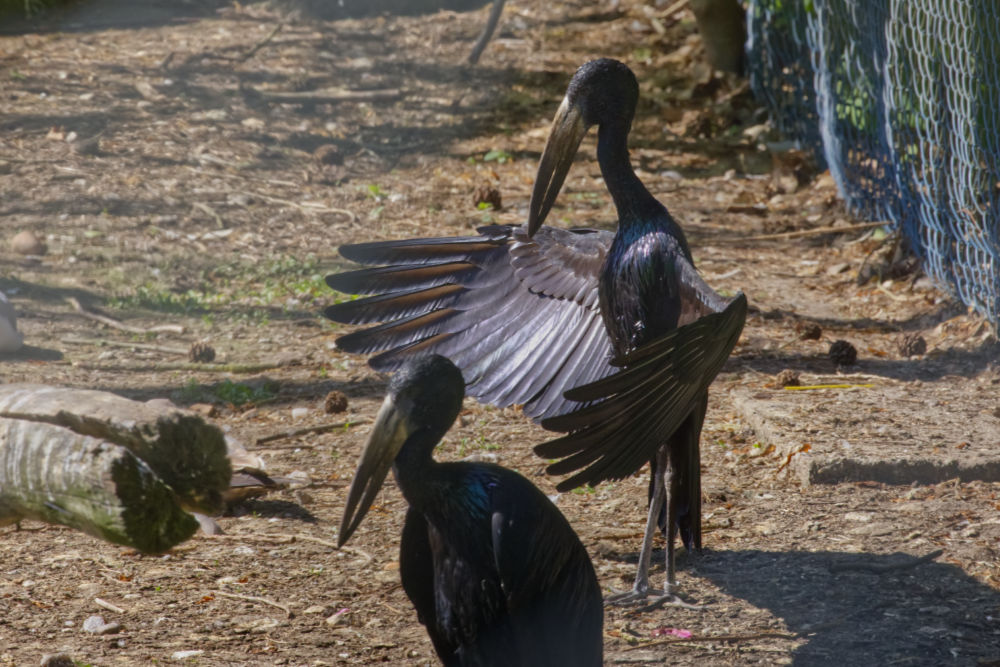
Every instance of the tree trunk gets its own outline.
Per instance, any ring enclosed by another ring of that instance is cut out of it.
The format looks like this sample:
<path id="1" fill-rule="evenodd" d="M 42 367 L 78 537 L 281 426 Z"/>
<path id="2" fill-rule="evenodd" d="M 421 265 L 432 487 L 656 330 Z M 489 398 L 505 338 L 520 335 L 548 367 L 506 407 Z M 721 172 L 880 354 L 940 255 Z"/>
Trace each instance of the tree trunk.
<path id="1" fill-rule="evenodd" d="M 114 543 L 129 546 L 146 553 L 159 553 L 190 537 L 198 527 L 197 521 L 179 507 L 172 490 L 150 468 L 124 447 L 47 423 L 0 417 L 0 526 L 26 518 L 69 526 Z"/>
<path id="2" fill-rule="evenodd" d="M 224 436 L 218 427 L 206 423 L 200 416 L 182 411 L 165 399 L 143 403 L 100 391 L 22 384 L 0 385 L 0 417 L 51 424 L 67 428 L 78 434 L 91 436 L 124 447 L 141 460 L 173 491 L 181 507 L 206 513 L 218 512 L 222 507 L 222 493 L 229 488 L 231 472 Z"/>
<path id="3" fill-rule="evenodd" d="M 689 4 L 694 13 L 709 63 L 716 69 L 743 75 L 745 67 L 745 54 L 746 30 L 745 13 L 738 0 L 689 0 Z"/>

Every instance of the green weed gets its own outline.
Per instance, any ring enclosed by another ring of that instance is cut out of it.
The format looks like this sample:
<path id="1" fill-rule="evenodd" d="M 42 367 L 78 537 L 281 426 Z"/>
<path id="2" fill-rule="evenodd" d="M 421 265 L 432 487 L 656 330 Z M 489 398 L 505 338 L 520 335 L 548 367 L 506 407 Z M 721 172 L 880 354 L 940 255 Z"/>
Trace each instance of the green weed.
<path id="1" fill-rule="evenodd" d="M 492 149 L 485 154 L 483 158 L 483 162 L 490 162 L 494 161 L 500 164 L 504 164 L 509 161 L 513 161 L 513 156 L 507 151 L 500 149 Z"/>
<path id="2" fill-rule="evenodd" d="M 226 380 L 211 386 L 202 386 L 192 379 L 183 387 L 179 391 L 179 396 L 182 402 L 188 403 L 205 402 L 220 402 L 230 404 L 234 406 L 255 405 L 271 401 L 276 398 L 279 387 L 276 382 L 263 382 L 254 386 L 244 383 Z"/>

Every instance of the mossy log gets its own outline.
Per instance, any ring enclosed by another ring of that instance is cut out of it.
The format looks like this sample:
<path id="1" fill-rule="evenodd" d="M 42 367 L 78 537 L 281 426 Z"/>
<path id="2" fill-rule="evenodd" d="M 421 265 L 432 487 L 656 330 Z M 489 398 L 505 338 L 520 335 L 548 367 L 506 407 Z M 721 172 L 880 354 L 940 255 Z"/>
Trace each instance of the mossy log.
<path id="1" fill-rule="evenodd" d="M 189 538 L 197 528 L 198 522 L 180 507 L 173 491 L 141 460 L 125 447 L 48 423 L 0 417 L 0 526 L 28 518 L 69 526 L 114 543 L 129 546 L 146 553 L 160 553 Z"/>
<path id="2" fill-rule="evenodd" d="M 61 426 L 81 435 L 88 436 L 124 447 L 149 467 L 174 492 L 177 502 L 186 509 L 210 514 L 221 510 L 223 492 L 229 488 L 231 472 L 224 436 L 218 427 L 206 423 L 202 417 L 179 409 L 167 400 L 139 402 L 101 391 L 26 384 L 0 385 L 0 417 Z"/>

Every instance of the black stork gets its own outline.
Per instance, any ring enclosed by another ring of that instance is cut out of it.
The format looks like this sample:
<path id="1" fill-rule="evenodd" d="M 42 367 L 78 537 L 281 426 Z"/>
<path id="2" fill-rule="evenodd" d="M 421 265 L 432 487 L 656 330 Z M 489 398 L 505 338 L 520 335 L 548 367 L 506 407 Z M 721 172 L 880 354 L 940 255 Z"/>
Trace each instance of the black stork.
<path id="1" fill-rule="evenodd" d="M 747 306 L 744 294 L 726 300 L 709 287 L 696 272 L 683 231 L 635 175 L 628 158 L 627 140 L 638 97 L 638 84 L 631 70 L 618 61 L 602 59 L 584 64 L 572 78 L 541 159 L 526 226 L 482 226 L 477 236 L 360 243 L 339 248 L 345 258 L 374 267 L 327 276 L 328 285 L 345 293 L 375 295 L 327 307 L 326 317 L 346 324 L 384 323 L 340 337 L 337 346 L 352 353 L 375 354 L 368 363 L 377 370 L 391 370 L 413 355 L 433 352 L 449 356 L 464 373 L 468 393 L 481 401 L 503 406 L 522 404 L 524 412 L 547 428 L 569 433 L 534 449 L 541 457 L 561 459 L 548 467 L 550 474 L 575 473 L 556 486 L 560 490 L 626 477 L 651 462 L 650 509 L 634 590 L 611 600 L 622 604 L 640 602 L 656 592 L 649 587 L 648 572 L 656 523 L 667 531 L 667 586 L 654 603 L 681 602 L 670 594 L 674 579 L 674 538 L 678 531 L 687 548 L 701 548 L 699 436 L 706 408 L 707 389 L 735 345 L 745 321 Z M 543 226 L 585 133 L 593 124 L 598 126 L 597 159 L 619 215 L 617 232 Z"/>
<path id="2" fill-rule="evenodd" d="M 431 453 L 458 416 L 464 395 L 463 374 L 447 359 L 436 354 L 413 359 L 394 375 L 352 482 L 338 537 L 338 545 L 343 545 L 362 521 L 391 467 L 408 505 L 400 548 L 401 582 L 444 665 L 464 666 L 521 665 L 525 666 L 602 665 L 603 611 L 600 588 L 585 548 L 555 505 L 529 481 L 514 471 L 490 463 L 468 462 L 436 463 Z"/>

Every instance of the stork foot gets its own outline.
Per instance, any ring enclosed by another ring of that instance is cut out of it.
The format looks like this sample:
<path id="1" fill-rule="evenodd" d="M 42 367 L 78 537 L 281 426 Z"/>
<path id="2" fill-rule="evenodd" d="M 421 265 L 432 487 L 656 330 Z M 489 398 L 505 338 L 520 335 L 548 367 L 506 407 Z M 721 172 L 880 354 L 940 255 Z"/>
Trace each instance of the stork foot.
<path id="1" fill-rule="evenodd" d="M 604 599 L 605 606 L 638 607 L 636 611 L 641 612 L 649 611 L 667 606 L 678 607 L 690 610 L 703 610 L 703 606 L 691 604 L 674 594 L 660 590 L 656 590 L 646 587 L 636 587 L 629 591 L 617 592 Z"/>

